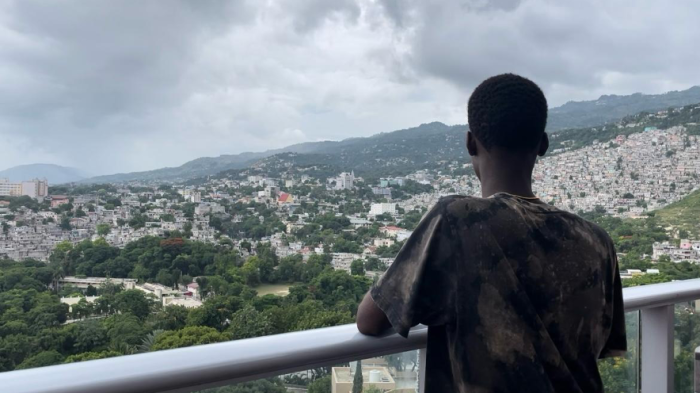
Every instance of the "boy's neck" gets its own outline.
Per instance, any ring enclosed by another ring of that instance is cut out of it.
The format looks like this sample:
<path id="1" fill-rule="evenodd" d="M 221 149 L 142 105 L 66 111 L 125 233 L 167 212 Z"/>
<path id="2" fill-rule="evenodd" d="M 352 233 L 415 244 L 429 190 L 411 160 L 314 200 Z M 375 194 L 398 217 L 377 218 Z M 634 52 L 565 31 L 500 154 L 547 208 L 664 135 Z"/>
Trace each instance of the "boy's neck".
<path id="1" fill-rule="evenodd" d="M 482 197 L 486 198 L 491 196 L 497 193 L 506 193 L 511 194 L 516 196 L 527 197 L 534 197 L 534 193 L 532 191 L 532 187 L 523 185 L 519 186 L 510 184 L 506 185 L 487 185 L 482 181 Z"/>
<path id="2" fill-rule="evenodd" d="M 511 167 L 509 168 L 482 168 L 481 181 L 482 197 L 486 198 L 497 193 L 502 192 L 523 197 L 533 197 L 531 174 L 532 176 L 532 169 L 522 168 L 524 167 L 516 168 Z"/>

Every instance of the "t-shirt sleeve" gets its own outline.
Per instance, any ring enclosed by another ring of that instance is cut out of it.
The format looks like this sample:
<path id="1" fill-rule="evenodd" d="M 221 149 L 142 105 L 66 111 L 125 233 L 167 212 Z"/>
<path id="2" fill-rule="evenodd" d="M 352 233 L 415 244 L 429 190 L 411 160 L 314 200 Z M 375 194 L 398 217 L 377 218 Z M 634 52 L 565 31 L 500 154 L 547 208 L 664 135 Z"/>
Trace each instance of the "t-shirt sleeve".
<path id="1" fill-rule="evenodd" d="M 388 270 L 371 290 L 371 296 L 379 308 L 385 313 L 394 329 L 402 336 L 407 337 L 410 328 L 420 323 L 430 326 L 445 324 L 452 318 L 453 274 L 450 274 L 453 261 L 451 257 L 453 251 L 450 245 L 450 229 L 445 210 L 445 201 L 441 201 L 426 215 L 404 245 Z"/>
<path id="2" fill-rule="evenodd" d="M 599 357 L 604 358 L 610 357 L 623 356 L 627 350 L 627 343 L 625 321 L 625 315 L 621 281 L 617 259 L 613 248 L 612 253 L 614 266 L 613 284 L 612 291 L 613 295 L 612 304 L 612 323 L 609 335 L 605 345 Z"/>

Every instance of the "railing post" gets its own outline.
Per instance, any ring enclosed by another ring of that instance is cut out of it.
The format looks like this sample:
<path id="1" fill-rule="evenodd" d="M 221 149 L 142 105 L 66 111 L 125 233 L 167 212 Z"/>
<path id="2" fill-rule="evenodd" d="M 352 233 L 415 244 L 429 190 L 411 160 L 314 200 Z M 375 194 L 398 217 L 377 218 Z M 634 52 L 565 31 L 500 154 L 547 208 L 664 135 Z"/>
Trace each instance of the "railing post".
<path id="1" fill-rule="evenodd" d="M 418 354 L 418 393 L 425 393 L 425 382 L 427 359 L 427 348 L 420 348 Z"/>
<path id="2" fill-rule="evenodd" d="M 696 393 L 700 393 L 700 347 L 695 348 L 694 359 L 694 392 Z"/>
<path id="3" fill-rule="evenodd" d="M 641 393 L 672 393 L 674 388 L 674 305 L 670 305 L 641 310 Z"/>

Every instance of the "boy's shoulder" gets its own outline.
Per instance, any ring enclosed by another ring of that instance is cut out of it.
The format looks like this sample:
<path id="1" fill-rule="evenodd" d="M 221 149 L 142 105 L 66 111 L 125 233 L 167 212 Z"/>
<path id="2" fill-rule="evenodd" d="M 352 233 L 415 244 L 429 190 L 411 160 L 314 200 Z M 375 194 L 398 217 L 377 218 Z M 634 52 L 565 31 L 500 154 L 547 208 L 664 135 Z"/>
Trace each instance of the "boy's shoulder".
<path id="1" fill-rule="evenodd" d="M 488 198 L 460 195 L 450 195 L 439 198 L 437 206 L 448 218 L 465 220 L 468 222 L 483 222 L 506 217 L 513 210 L 511 205 L 501 198 L 496 198 L 492 197 Z"/>
<path id="2" fill-rule="evenodd" d="M 500 193 L 494 197 L 484 198 L 472 196 L 456 195 L 451 195 L 440 198 L 437 207 L 450 218 L 463 219 L 470 223 L 502 219 L 507 220 L 512 218 L 512 214 L 522 215 L 527 214 L 537 215 L 539 219 L 558 217 L 571 226 L 577 227 L 582 232 L 586 232 L 597 238 L 606 245 L 612 245 L 612 240 L 606 231 L 595 223 L 587 220 L 578 215 L 545 203 L 528 204 L 529 208 L 525 209 L 521 200 L 514 196 L 508 194 Z"/>

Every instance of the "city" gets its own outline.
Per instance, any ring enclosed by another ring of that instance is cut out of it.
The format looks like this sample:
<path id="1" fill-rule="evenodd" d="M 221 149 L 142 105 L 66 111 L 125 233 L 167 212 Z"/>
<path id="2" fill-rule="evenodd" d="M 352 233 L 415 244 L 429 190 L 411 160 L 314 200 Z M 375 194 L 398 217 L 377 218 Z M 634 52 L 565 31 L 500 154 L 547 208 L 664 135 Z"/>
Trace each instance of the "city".
<path id="1" fill-rule="evenodd" d="M 181 329 L 173 338 L 167 333 L 153 333 L 151 350 L 225 340 L 236 325 L 247 333 L 234 333 L 233 337 L 253 337 L 278 332 L 352 321 L 353 304 L 342 304 L 350 298 L 357 302 L 369 284 L 390 266 L 396 253 L 423 216 L 442 196 L 456 194 L 480 196 L 479 183 L 468 163 L 449 162 L 443 170 L 424 169 L 402 176 L 366 179 L 351 171 L 316 177 L 316 165 L 297 165 L 294 156 L 283 155 L 244 169 L 185 183 L 52 186 L 42 179 L 13 184 L 3 179 L 5 200 L 0 205 L 0 258 L 61 266 L 61 273 L 47 281 L 60 295 L 60 303 L 67 307 L 62 326 L 116 317 L 111 313 L 138 306 L 141 321 L 122 321 L 138 327 L 147 321 L 155 306 L 158 330 Z M 535 189 L 541 199 L 570 212 L 593 212 L 613 219 L 644 221 L 655 212 L 697 191 L 700 172 L 700 152 L 697 135 L 690 135 L 683 125 L 663 129 L 647 127 L 643 132 L 621 135 L 608 142 L 596 142 L 579 149 L 563 149 L 539 161 L 534 175 Z M 668 273 L 663 264 L 691 263 L 700 266 L 700 240 L 696 233 L 671 231 L 661 240 L 642 246 L 648 251 L 634 257 L 647 263 L 643 268 L 628 260 L 621 275 L 626 282 L 663 281 Z M 386 390 L 417 386 L 416 358 L 409 354 L 363 361 L 362 371 L 367 381 L 381 380 Z M 319 285 L 330 285 L 329 291 L 339 284 L 351 291 L 339 298 L 329 292 L 310 303 L 302 302 L 290 309 L 281 302 Z M 70 360 L 101 358 L 137 352 L 138 339 L 126 337 L 112 343 L 107 351 L 73 355 Z M 334 389 L 351 389 L 354 368 L 332 369 Z M 233 317 L 207 316 L 228 294 L 235 294 L 237 306 L 225 306 Z M 303 373 L 284 376 L 288 389 L 296 383 L 304 387 L 310 377 Z M 274 322 L 291 310 L 299 314 L 293 322 Z M 629 254 L 620 246 L 620 255 L 625 262 Z M 128 303 L 119 296 L 134 296 Z M 412 364 L 413 372 L 400 371 Z M 200 250 L 187 250 L 198 243 Z"/>

